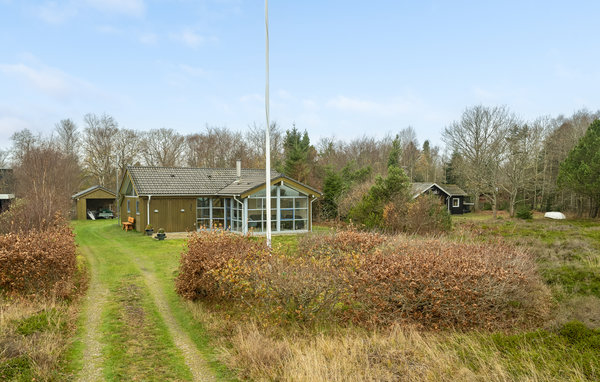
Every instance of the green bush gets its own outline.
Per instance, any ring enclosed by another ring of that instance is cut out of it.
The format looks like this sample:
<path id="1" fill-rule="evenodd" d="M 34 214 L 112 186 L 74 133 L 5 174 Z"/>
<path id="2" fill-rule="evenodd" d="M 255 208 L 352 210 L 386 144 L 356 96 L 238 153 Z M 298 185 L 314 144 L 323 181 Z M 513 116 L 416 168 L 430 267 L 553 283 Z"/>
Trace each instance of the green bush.
<path id="1" fill-rule="evenodd" d="M 516 214 L 517 218 L 524 219 L 532 219 L 533 215 L 532 212 L 530 208 L 526 206 L 522 206 L 518 208 Z"/>

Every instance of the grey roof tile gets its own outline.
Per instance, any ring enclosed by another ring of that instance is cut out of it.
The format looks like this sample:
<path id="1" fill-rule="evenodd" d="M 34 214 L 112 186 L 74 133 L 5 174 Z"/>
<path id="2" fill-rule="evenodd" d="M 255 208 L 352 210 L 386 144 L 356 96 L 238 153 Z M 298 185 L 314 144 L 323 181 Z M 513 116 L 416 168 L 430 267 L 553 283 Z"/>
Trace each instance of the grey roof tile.
<path id="1" fill-rule="evenodd" d="M 77 198 L 93 191 L 97 189 L 99 189 L 109 193 L 113 195 L 115 195 L 115 192 L 108 189 L 104 187 L 99 185 L 95 185 L 95 186 L 90 187 L 73 195 L 72 194 L 72 199 L 76 199 Z"/>
<path id="2" fill-rule="evenodd" d="M 189 168 L 171 167 L 131 166 L 127 168 L 139 195 L 239 195 L 249 190 L 257 187 L 265 183 L 265 171 L 261 169 L 242 169 L 241 176 L 238 180 L 234 169 Z M 273 170 L 270 177 L 275 178 L 282 175 Z"/>
<path id="3" fill-rule="evenodd" d="M 439 184 L 431 182 L 416 182 L 411 184 L 411 195 L 415 197 L 421 194 L 430 188 L 435 185 L 451 196 L 467 196 L 468 194 L 456 185 L 452 184 L 443 184 L 439 183 Z"/>

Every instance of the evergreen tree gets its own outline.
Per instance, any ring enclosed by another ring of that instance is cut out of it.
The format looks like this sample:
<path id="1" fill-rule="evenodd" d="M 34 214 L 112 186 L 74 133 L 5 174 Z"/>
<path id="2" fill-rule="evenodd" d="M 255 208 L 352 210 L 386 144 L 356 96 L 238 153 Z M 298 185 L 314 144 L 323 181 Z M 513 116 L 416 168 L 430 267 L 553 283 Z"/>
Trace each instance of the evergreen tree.
<path id="1" fill-rule="evenodd" d="M 402 146 L 401 141 L 399 135 L 396 135 L 395 139 L 392 142 L 392 147 L 389 154 L 388 159 L 388 168 L 393 166 L 396 167 L 400 167 L 400 162 L 402 154 Z"/>
<path id="2" fill-rule="evenodd" d="M 598 213 L 598 206 L 600 199 L 600 120 L 595 120 L 588 128 L 585 135 L 581 138 L 577 145 L 570 151 L 566 159 L 561 163 L 558 178 L 558 182 L 561 187 L 567 188 L 581 195 L 590 198 L 591 206 L 589 213 L 590 217 L 596 217 Z"/>
<path id="3" fill-rule="evenodd" d="M 409 180 L 403 170 L 395 166 L 389 166 L 387 177 L 378 176 L 374 184 L 363 198 L 361 202 L 351 209 L 349 214 L 349 218 L 369 228 L 384 228 L 384 221 L 383 216 L 384 208 L 389 202 L 398 203 L 405 203 L 408 199 L 410 184 Z"/>
<path id="4" fill-rule="evenodd" d="M 308 162 L 310 152 L 315 150 L 310 144 L 310 140 L 306 130 L 303 134 L 299 132 L 294 123 L 292 130 L 287 130 L 284 142 L 284 157 L 283 172 L 288 176 L 302 182 L 306 182 L 310 171 L 310 167 Z"/>

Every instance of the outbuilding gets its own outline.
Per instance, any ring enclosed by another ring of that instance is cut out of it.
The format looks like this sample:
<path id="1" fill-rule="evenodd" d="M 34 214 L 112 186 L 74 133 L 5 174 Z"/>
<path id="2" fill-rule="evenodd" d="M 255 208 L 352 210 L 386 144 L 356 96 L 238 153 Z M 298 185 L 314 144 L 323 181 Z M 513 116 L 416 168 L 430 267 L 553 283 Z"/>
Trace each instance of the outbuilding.
<path id="1" fill-rule="evenodd" d="M 143 231 L 148 224 L 155 230 L 162 228 L 168 232 L 181 232 L 208 229 L 223 229 L 244 234 L 260 234 L 266 231 L 265 169 L 241 169 L 241 163 L 238 162 L 237 168 L 195 168 L 132 166 L 128 167 L 124 175 L 119 192 L 119 203 L 121 222 L 127 222 L 129 218 L 135 219 L 134 228 L 138 231 Z M 312 228 L 312 204 L 321 193 L 313 188 L 272 170 L 271 177 L 271 227 L 273 234 L 309 232 Z"/>
<path id="2" fill-rule="evenodd" d="M 104 218 L 110 218 L 114 217 L 116 196 L 115 192 L 99 185 L 96 185 L 72 195 L 72 199 L 76 202 L 76 216 L 77 220 L 84 220 L 89 219 Z"/>
<path id="3" fill-rule="evenodd" d="M 0 212 L 7 210 L 11 202 L 15 197 L 14 184 L 13 169 L 8 169 L 0 168 Z"/>
<path id="4" fill-rule="evenodd" d="M 440 184 L 428 182 L 423 182 L 419 183 L 411 183 L 411 190 L 413 199 L 423 194 L 431 194 L 439 196 L 442 203 L 447 206 L 448 212 L 451 214 L 461 214 L 470 212 L 470 209 L 473 204 L 468 201 L 468 194 L 455 184 Z"/>

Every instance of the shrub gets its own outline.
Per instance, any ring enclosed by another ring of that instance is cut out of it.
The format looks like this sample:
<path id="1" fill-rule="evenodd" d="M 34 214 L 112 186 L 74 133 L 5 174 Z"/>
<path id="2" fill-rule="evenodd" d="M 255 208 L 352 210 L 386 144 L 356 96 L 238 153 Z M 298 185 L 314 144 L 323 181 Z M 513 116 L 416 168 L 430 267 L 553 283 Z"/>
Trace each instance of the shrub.
<path id="1" fill-rule="evenodd" d="M 353 252 L 364 254 L 371 252 L 376 247 L 382 244 L 387 239 L 384 235 L 377 233 L 365 231 L 359 231 L 352 227 L 347 228 L 349 229 L 341 230 L 334 234 L 312 234 L 306 235 L 300 238 L 298 244 L 298 249 L 300 253 L 310 256 L 318 256 L 316 257 L 327 256 L 336 253 L 340 253 L 347 254 Z"/>
<path id="2" fill-rule="evenodd" d="M 35 229 L 28 232 L 12 233 L 0 235 L 0 289 L 8 293 L 33 294 L 69 296 L 73 289 L 73 278 L 77 269 L 76 254 L 76 246 L 73 232 L 66 222 L 60 218 L 56 218 L 50 227 L 42 230 Z"/>
<path id="3" fill-rule="evenodd" d="M 526 206 L 522 206 L 520 207 L 519 207 L 516 213 L 516 216 L 521 219 L 532 219 L 533 216 L 530 208 Z"/>
<path id="4" fill-rule="evenodd" d="M 387 177 L 378 176 L 368 192 L 362 197 L 361 201 L 352 207 L 349 212 L 348 217 L 354 221 L 368 228 L 384 228 L 384 221 L 383 216 L 385 205 L 391 202 L 402 204 L 408 199 L 410 185 L 409 180 L 403 170 L 395 166 L 389 166 Z"/>
<path id="5" fill-rule="evenodd" d="M 446 206 L 441 203 L 439 197 L 432 195 L 422 195 L 410 202 L 404 203 L 388 203 L 384 210 L 383 216 L 386 229 L 392 232 L 404 232 L 418 234 L 422 234 L 439 233 L 448 231 L 452 228 L 452 223 L 450 215 L 447 210 Z"/>
<path id="6" fill-rule="evenodd" d="M 398 321 L 428 329 L 449 328 L 463 329 L 474 328 L 498 329 L 530 324 L 545 314 L 548 293 L 536 272 L 534 263 L 527 253 L 505 244 L 471 244 L 429 239 L 411 240 L 401 237 L 393 241 L 380 234 L 349 230 L 330 235 L 310 235 L 300 240 L 296 256 L 267 250 L 262 242 L 228 233 L 203 232 L 192 236 L 182 259 L 177 284 L 178 293 L 187 298 L 230 302 L 263 318 L 267 316 L 278 320 L 309 323 L 353 320 L 357 325 L 372 326 L 388 325 Z"/>
<path id="7" fill-rule="evenodd" d="M 235 295 L 231 285 L 242 280 L 242 275 L 247 276 L 247 272 L 239 267 L 244 264 L 248 264 L 252 261 L 260 262 L 268 254 L 266 246 L 262 242 L 253 241 L 246 237 L 222 231 L 204 231 L 190 235 L 187 245 L 187 250 L 181 255 L 179 272 L 176 282 L 177 292 L 185 298 L 194 300 L 201 297 L 213 298 L 224 297 L 231 297 Z M 224 269 L 231 269 L 231 279 L 226 283 L 221 280 L 217 272 L 223 272 Z M 234 272 L 242 272 L 238 275 Z"/>
<path id="8" fill-rule="evenodd" d="M 399 238 L 365 260 L 358 272 L 359 285 L 355 299 L 364 301 L 367 307 L 366 313 L 371 317 L 361 318 L 380 323 L 388 323 L 399 320 L 430 328 L 509 328 L 515 325 L 526 325 L 539 319 L 547 310 L 548 292 L 536 272 L 534 263 L 530 256 L 521 250 L 504 244 L 479 244 L 455 243 L 443 240 L 410 240 Z"/>

